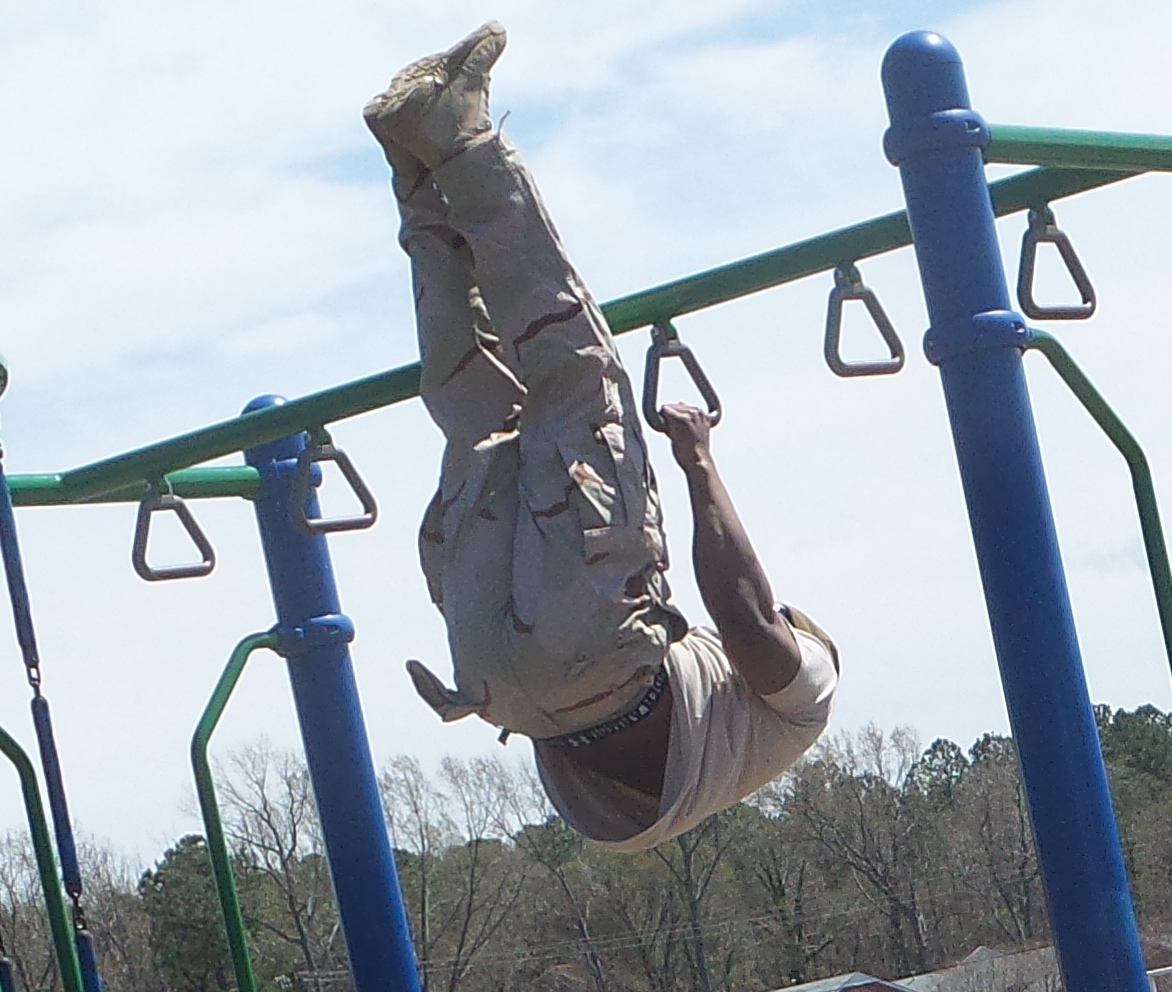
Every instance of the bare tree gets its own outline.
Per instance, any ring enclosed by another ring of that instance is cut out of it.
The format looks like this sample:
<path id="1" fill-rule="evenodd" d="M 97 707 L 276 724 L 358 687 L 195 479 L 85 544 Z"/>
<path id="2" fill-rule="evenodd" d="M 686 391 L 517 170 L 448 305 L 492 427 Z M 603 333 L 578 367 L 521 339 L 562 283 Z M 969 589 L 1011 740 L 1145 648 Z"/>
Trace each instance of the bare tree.
<path id="1" fill-rule="evenodd" d="M 920 752 L 914 733 L 902 727 L 888 736 L 871 724 L 856 736 L 842 735 L 822 745 L 794 783 L 791 802 L 804 821 L 811 837 L 822 845 L 832 858 L 848 867 L 860 893 L 887 922 L 888 940 L 895 969 L 905 975 L 929 970 L 931 962 L 926 921 L 921 909 L 922 824 L 902 787 Z"/>
<path id="2" fill-rule="evenodd" d="M 590 860 L 584 857 L 585 839 L 566 825 L 557 814 L 533 771 L 528 769 L 503 778 L 503 811 L 509 819 L 503 826 L 510 829 L 513 843 L 546 871 L 557 885 L 582 944 L 584 961 L 594 992 L 609 992 L 610 986 L 603 960 L 597 946 L 591 920 L 593 902 L 600 890 L 597 879 L 592 877 Z"/>
<path id="3" fill-rule="evenodd" d="M 380 776 L 380 786 L 400 864 L 409 911 L 416 924 L 415 941 L 422 986 L 430 990 L 442 985 L 446 992 L 454 992 L 464 982 L 486 948 L 501 932 L 525 886 L 528 866 L 509 841 L 508 772 L 500 762 L 480 757 L 467 761 L 444 758 L 437 783 L 429 780 L 415 759 L 401 756 L 392 760 Z"/>
<path id="4" fill-rule="evenodd" d="M 433 889 L 442 852 L 459 841 L 459 833 L 449 814 L 447 796 L 428 780 L 417 759 L 404 755 L 392 759 L 379 778 L 380 791 L 394 846 L 398 849 L 399 870 L 406 890 L 409 884 L 408 907 L 413 903 L 414 941 L 422 988 L 426 992 L 430 990 L 431 966 L 436 938 L 432 926 Z"/>
<path id="5" fill-rule="evenodd" d="M 710 949 L 705 930 L 705 905 L 718 870 L 736 834 L 731 827 L 736 814 L 734 809 L 713 815 L 694 828 L 653 849 L 655 854 L 666 868 L 685 912 L 687 923 L 687 940 L 684 946 L 689 967 L 693 992 L 713 992 L 715 987 L 709 961 Z M 725 971 L 731 966 L 731 961 L 725 964 Z"/>
<path id="6" fill-rule="evenodd" d="M 752 798 L 752 807 L 761 814 L 755 818 L 745 817 L 730 853 L 738 890 L 746 893 L 746 902 L 755 907 L 761 898 L 762 918 L 753 922 L 761 933 L 753 943 L 774 947 L 780 971 L 790 984 L 801 984 L 812 979 L 818 961 L 835 940 L 835 933 L 825 925 L 827 884 L 819 862 L 819 852 L 788 805 L 794 776 L 790 774 L 763 788 Z"/>
<path id="7" fill-rule="evenodd" d="M 60 985 L 36 862 L 28 835 L 20 831 L 10 831 L 0 837 L 0 932 L 21 988 L 51 991 L 58 989 Z"/>
<path id="8" fill-rule="evenodd" d="M 641 980 L 640 984 L 631 983 L 634 988 L 642 987 L 654 992 L 677 992 L 687 979 L 683 946 L 688 925 L 662 862 L 650 852 L 633 855 L 613 855 L 607 859 L 605 880 L 608 905 L 620 931 L 627 935 L 626 942 L 611 946 L 633 947 L 634 953 L 632 976 Z"/>
<path id="9" fill-rule="evenodd" d="M 447 992 L 454 992 L 465 977 L 475 958 L 495 936 L 508 918 L 524 887 L 526 871 L 503 842 L 501 827 L 508 817 L 503 805 L 502 779 L 508 775 L 500 761 L 484 758 L 461 761 L 448 757 L 441 763 L 441 775 L 451 806 L 452 816 L 465 841 L 462 846 L 449 849 L 444 860 L 453 871 L 453 897 L 449 905 L 445 928 L 448 935 L 448 958 L 443 964 L 447 972 Z"/>
<path id="10" fill-rule="evenodd" d="M 953 841 L 952 854 L 953 876 L 973 892 L 999 931 L 997 937 L 1019 946 L 1038 938 L 1043 906 L 1040 870 L 1034 847 L 1025 792 L 1012 739 L 987 733 L 971 748 L 971 764 L 958 789 L 948 828 Z"/>
<path id="11" fill-rule="evenodd" d="M 296 949 L 307 980 L 320 992 L 320 973 L 343 967 L 339 926 L 308 773 L 302 758 L 291 752 L 273 750 L 263 739 L 232 754 L 220 787 L 225 833 L 250 878 L 243 903 L 249 927 Z"/>
<path id="12" fill-rule="evenodd" d="M 79 846 L 79 857 L 86 887 L 85 902 L 88 925 L 93 934 L 104 984 L 109 989 L 124 989 L 136 992 L 161 992 L 164 984 L 156 966 L 152 947 L 150 918 L 137 891 L 139 871 L 110 846 L 90 838 Z"/>

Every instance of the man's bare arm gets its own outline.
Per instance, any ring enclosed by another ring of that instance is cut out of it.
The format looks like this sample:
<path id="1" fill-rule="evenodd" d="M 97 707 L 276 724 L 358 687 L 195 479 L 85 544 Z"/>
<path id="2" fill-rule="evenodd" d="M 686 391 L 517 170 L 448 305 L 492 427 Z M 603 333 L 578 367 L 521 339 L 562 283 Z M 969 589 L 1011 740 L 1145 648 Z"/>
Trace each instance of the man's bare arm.
<path id="1" fill-rule="evenodd" d="M 668 404 L 662 410 L 674 456 L 687 479 L 694 520 L 693 551 L 694 570 L 702 599 L 719 632 L 730 661 L 755 692 L 765 696 L 782 690 L 795 678 L 800 667 L 800 651 L 790 626 L 775 611 L 772 589 L 712 458 L 709 442 L 709 419 L 702 410 L 683 404 Z"/>

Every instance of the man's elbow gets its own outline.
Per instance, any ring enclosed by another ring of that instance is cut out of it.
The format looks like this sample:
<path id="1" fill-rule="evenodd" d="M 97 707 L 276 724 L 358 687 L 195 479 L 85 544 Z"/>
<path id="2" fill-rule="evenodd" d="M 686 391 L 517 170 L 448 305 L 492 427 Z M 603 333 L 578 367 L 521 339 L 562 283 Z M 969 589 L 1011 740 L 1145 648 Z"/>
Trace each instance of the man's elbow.
<path id="1" fill-rule="evenodd" d="M 764 629 L 748 631 L 721 632 L 729 661 L 756 694 L 766 696 L 781 692 L 793 682 L 801 669 L 801 651 L 793 633 L 785 622 L 779 619 Z"/>

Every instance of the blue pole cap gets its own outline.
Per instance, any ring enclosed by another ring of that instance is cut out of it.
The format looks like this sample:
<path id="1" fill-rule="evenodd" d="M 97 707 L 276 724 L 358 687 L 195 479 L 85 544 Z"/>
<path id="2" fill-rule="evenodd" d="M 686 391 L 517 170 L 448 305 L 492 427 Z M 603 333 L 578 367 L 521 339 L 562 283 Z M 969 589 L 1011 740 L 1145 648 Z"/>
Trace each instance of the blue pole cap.
<path id="1" fill-rule="evenodd" d="M 881 72 L 891 124 L 883 139 L 884 154 L 892 164 L 899 165 L 908 158 L 945 149 L 971 147 L 986 148 L 990 140 L 989 126 L 970 106 L 962 61 L 956 49 L 943 36 L 930 32 L 914 32 L 902 36 L 893 43 L 885 56 Z"/>
<path id="2" fill-rule="evenodd" d="M 971 107 L 961 58 L 955 47 L 944 36 L 928 31 L 918 31 L 902 35 L 891 44 L 882 62 L 881 75 L 891 122 L 896 126 L 907 120 L 927 117 L 939 111 Z"/>

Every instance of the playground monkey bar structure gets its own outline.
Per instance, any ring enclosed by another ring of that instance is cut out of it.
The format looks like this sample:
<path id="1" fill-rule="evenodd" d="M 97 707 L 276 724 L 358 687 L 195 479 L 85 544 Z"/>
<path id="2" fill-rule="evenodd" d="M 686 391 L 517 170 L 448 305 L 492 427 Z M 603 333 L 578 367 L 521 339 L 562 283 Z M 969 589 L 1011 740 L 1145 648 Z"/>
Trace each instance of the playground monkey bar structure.
<path id="1" fill-rule="evenodd" d="M 260 480 L 256 472 L 246 467 L 187 468 L 210 460 L 324 424 L 340 421 L 415 397 L 419 389 L 419 364 L 413 363 L 182 435 L 156 444 L 61 473 L 15 475 L 9 479 L 15 506 L 138 501 L 148 480 L 166 479 L 172 491 L 183 498 L 254 497 Z M 842 262 L 862 260 L 913 244 L 906 211 L 898 211 L 609 302 L 601 307 L 614 334 L 622 334 L 833 269 Z M 991 183 L 989 189 L 995 215 L 1005 216 L 1132 177 L 1146 171 L 1172 171 L 1172 138 L 1142 135 L 1105 135 L 1111 140 L 1100 146 L 1097 132 L 992 127 L 986 162 L 1022 163 L 1025 150 L 1037 153 L 1037 161 L 1058 160 L 1063 166 L 1043 167 Z M 1110 151 L 1108 166 L 1068 167 L 1074 150 L 1087 150 L 1090 159 L 1100 147 Z"/>
<path id="2" fill-rule="evenodd" d="M 1055 242 L 1083 298 L 1081 305 L 1039 316 L 1084 317 L 1094 310 L 1094 292 L 1050 214 L 1050 203 L 1149 171 L 1172 171 L 1172 137 L 988 125 L 971 109 L 959 54 L 935 34 L 917 33 L 898 38 L 886 54 L 882 74 L 891 122 L 883 149 L 900 172 L 908 208 L 613 301 L 602 308 L 615 334 L 654 326 L 662 355 L 677 354 L 673 318 L 821 272 L 835 271 L 839 317 L 843 300 L 862 299 L 879 325 L 893 358 L 867 368 L 830 365 L 840 375 L 897 372 L 904 350 L 853 265 L 863 259 L 914 244 L 931 325 L 924 342 L 927 359 L 940 368 L 1004 690 L 1018 752 L 1065 987 L 1071 992 L 1145 992 L 1148 986 L 1075 632 L 1022 364 L 1023 351 L 1040 349 L 1124 455 L 1131 470 L 1166 646 L 1172 664 L 1172 579 L 1148 466 L 1137 443 L 1054 338 L 1030 328 L 1012 308 L 995 236 L 994 217 L 1030 210 L 1030 253 L 1043 241 Z M 241 641 L 201 721 L 191 748 L 240 992 L 255 990 L 207 763 L 207 742 L 251 651 L 264 647 L 286 658 L 357 992 L 414 992 L 418 979 L 348 651 L 354 628 L 337 601 L 324 531 L 369 526 L 375 511 L 356 474 L 328 442 L 324 425 L 408 399 L 419 392 L 419 366 L 414 363 L 291 401 L 261 396 L 237 418 L 63 473 L 13 476 L 6 481 L 14 506 L 153 500 L 145 514 L 177 500 L 235 496 L 254 501 L 278 620 L 270 630 Z M 17 743 L 0 729 L 0 748 L 19 770 L 67 990 L 79 989 L 78 959 L 66 934 L 61 892 L 31 766 Z M 311 472 L 320 459 L 335 460 L 362 497 L 364 515 L 342 523 L 319 520 Z M 1039 167 L 987 184 L 984 163 L 1030 164 Z M 201 467 L 202 462 L 244 450 L 244 467 Z M 1018 295 L 1027 313 L 1028 280 L 1022 278 Z"/>

